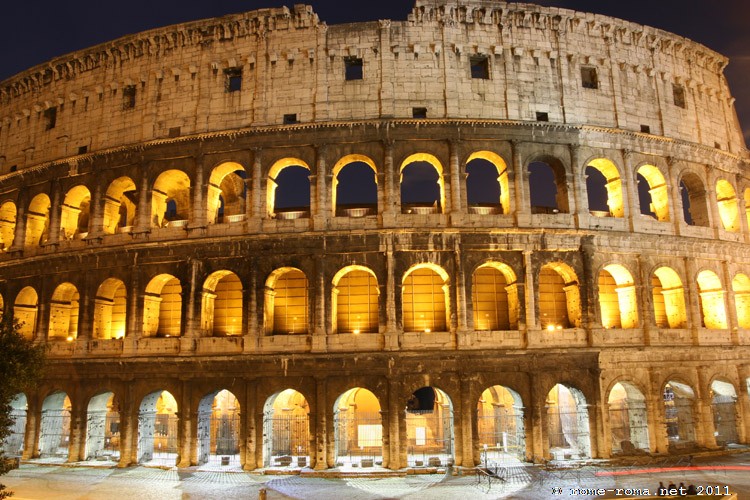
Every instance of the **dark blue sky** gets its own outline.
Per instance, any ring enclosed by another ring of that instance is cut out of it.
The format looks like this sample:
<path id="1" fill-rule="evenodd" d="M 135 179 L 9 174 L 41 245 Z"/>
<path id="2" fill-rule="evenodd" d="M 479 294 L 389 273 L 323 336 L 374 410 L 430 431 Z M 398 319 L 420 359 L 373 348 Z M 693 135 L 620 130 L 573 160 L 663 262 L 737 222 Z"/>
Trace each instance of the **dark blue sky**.
<path id="1" fill-rule="evenodd" d="M 0 61 L 0 80 L 57 56 L 119 37 L 151 28 L 192 20 L 281 5 L 283 0 L 129 0 L 114 2 L 98 0 L 40 0 L 27 2 L 5 1 L 2 11 L 3 28 L 0 32 L 0 45 L 3 49 Z M 609 15 L 664 29 L 695 40 L 732 58 L 727 73 L 747 139 L 750 139 L 750 87 L 746 78 L 750 73 L 750 0 L 717 0 L 713 2 L 694 0 L 630 0 L 626 1 L 578 0 L 538 0 L 538 4 L 563 7 Z M 382 19 L 404 20 L 414 4 L 409 0 L 391 0 L 348 2 L 337 0 L 309 1 L 322 20 L 329 24 Z"/>

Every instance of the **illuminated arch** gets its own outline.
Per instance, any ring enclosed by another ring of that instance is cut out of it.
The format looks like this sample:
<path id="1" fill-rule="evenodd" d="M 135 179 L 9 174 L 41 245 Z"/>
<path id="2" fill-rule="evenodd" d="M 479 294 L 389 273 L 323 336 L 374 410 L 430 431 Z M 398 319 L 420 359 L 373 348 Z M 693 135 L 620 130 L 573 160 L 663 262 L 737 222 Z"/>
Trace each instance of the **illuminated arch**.
<path id="1" fill-rule="evenodd" d="M 103 229 L 106 234 L 114 234 L 118 232 L 125 232 L 127 228 L 132 228 L 135 223 L 135 217 L 138 201 L 136 195 L 136 187 L 134 181 L 129 177 L 124 176 L 116 179 L 110 183 L 107 190 L 104 198 L 103 217 Z"/>
<path id="2" fill-rule="evenodd" d="M 714 329 L 726 329 L 728 326 L 724 298 L 724 292 L 720 278 L 713 271 L 705 270 L 699 273 L 696 280 L 698 285 L 699 299 L 701 304 L 702 320 L 705 328 Z"/>
<path id="3" fill-rule="evenodd" d="M 750 279 L 746 274 L 739 273 L 732 279 L 732 289 L 734 296 L 738 325 L 739 328 L 750 329 Z"/>
<path id="4" fill-rule="evenodd" d="M 30 201 L 28 212 L 26 215 L 25 240 L 24 247 L 30 247 L 39 246 L 47 241 L 49 233 L 49 217 L 50 201 L 48 196 L 43 193 L 39 193 Z"/>
<path id="5" fill-rule="evenodd" d="M 449 277 L 446 271 L 439 266 L 429 263 L 423 263 L 412 266 L 404 275 L 402 281 L 402 302 L 403 330 L 409 332 L 431 332 L 448 330 L 447 314 L 450 309 L 449 302 Z"/>
<path id="6" fill-rule="evenodd" d="M 120 456 L 120 420 L 119 405 L 113 392 L 102 392 L 91 398 L 88 405 L 86 418 L 85 455 L 85 460 L 118 460 Z"/>
<path id="7" fill-rule="evenodd" d="M 596 170 L 603 176 L 605 181 L 604 187 L 608 196 L 606 201 L 609 211 L 609 216 L 619 218 L 624 217 L 624 198 L 620 173 L 617 167 L 611 160 L 604 158 L 596 158 L 591 160 L 587 164 L 587 169 L 591 168 Z M 592 205 L 591 190 L 587 189 L 590 210 Z M 587 174 L 587 188 L 589 187 L 588 176 Z"/>
<path id="8" fill-rule="evenodd" d="M 234 394 L 226 389 L 208 394 L 201 399 L 198 409 L 197 439 L 198 443 L 198 463 L 220 466 L 240 467 L 240 403 Z"/>
<path id="9" fill-rule="evenodd" d="M 61 207 L 60 229 L 61 231 L 60 235 L 62 239 L 71 239 L 84 236 L 88 233 L 90 210 L 91 194 L 88 188 L 82 185 L 79 185 L 72 188 L 67 192 Z"/>
<path id="10" fill-rule="evenodd" d="M 710 392 L 712 400 L 711 405 L 714 426 L 716 445 L 724 447 L 729 444 L 739 444 L 739 437 L 737 429 L 737 399 L 738 401 L 737 392 L 733 384 L 726 380 L 716 379 L 711 383 Z"/>
<path id="11" fill-rule="evenodd" d="M 190 179 L 184 171 L 172 169 L 161 173 L 154 182 L 152 190 L 152 208 L 151 213 L 152 227 L 164 227 L 171 224 L 181 224 L 176 221 L 185 221 L 189 219 L 191 203 L 190 189 L 191 185 Z"/>
<path id="12" fill-rule="evenodd" d="M 0 251 L 7 251 L 12 245 L 14 241 L 17 216 L 17 209 L 15 204 L 11 201 L 7 201 L 0 205 Z"/>
<path id="13" fill-rule="evenodd" d="M 609 393 L 608 400 L 608 410 L 612 449 L 613 453 L 631 454 L 636 450 L 649 451 L 648 415 L 645 396 L 635 385 L 627 381 L 620 381 L 613 386 Z"/>
<path id="14" fill-rule="evenodd" d="M 263 463 L 265 467 L 291 466 L 299 468 L 304 467 L 309 463 L 310 454 L 309 405 L 304 395 L 293 389 L 285 389 L 269 397 L 264 405 L 263 432 Z"/>
<path id="15" fill-rule="evenodd" d="M 518 290 L 515 272 L 506 264 L 495 262 L 489 262 L 479 265 L 472 275 L 472 297 L 474 330 L 513 330 L 518 328 L 520 303 L 518 296 Z"/>
<path id="16" fill-rule="evenodd" d="M 67 459 L 69 455 L 69 446 L 71 419 L 71 402 L 67 394 L 61 391 L 56 391 L 46 397 L 43 402 L 42 406 L 39 441 L 39 448 L 40 458 L 50 458 Z"/>
<path id="17" fill-rule="evenodd" d="M 147 337 L 151 336 L 168 337 L 178 337 L 181 333 L 182 301 L 182 287 L 180 281 L 172 275 L 166 274 L 160 274 L 152 279 L 147 286 L 144 295 L 143 324 L 143 335 Z"/>
<path id="18" fill-rule="evenodd" d="M 581 300 L 578 279 L 572 268 L 566 264 L 559 262 L 546 263 L 540 270 L 539 277 L 539 309 L 541 326 L 549 331 L 565 328 L 579 327 L 581 316 Z"/>
<path id="19" fill-rule="evenodd" d="M 709 212 L 706 188 L 701 177 L 694 172 L 687 171 L 682 174 L 679 184 L 683 205 L 683 214 L 685 222 L 689 225 L 693 225 L 707 227 L 710 225 Z"/>
<path id="20" fill-rule="evenodd" d="M 206 279 L 203 286 L 201 308 L 201 323 L 203 332 L 210 336 L 229 336 L 242 335 L 243 329 L 243 288 L 240 280 L 235 273 L 227 270 L 221 270 L 213 273 Z"/>
<path id="21" fill-rule="evenodd" d="M 433 155 L 426 153 L 416 153 L 407 157 L 401 164 L 399 169 L 400 177 L 402 212 L 406 213 L 410 210 L 420 210 L 419 202 L 412 203 L 414 207 L 409 207 L 409 202 L 404 203 L 404 177 L 405 175 L 404 170 L 412 164 L 419 162 L 423 162 L 428 164 L 434 168 L 438 176 L 437 183 L 439 189 L 439 193 L 437 199 L 437 213 L 443 213 L 445 210 L 445 198 L 444 171 L 443 167 L 439 160 Z M 425 209 L 430 207 L 424 207 Z"/>
<path id="22" fill-rule="evenodd" d="M 339 270 L 333 278 L 332 303 L 332 314 L 334 331 L 338 333 L 377 333 L 379 329 L 379 290 L 377 278 L 372 270 L 364 266 L 352 265 Z"/>
<path id="23" fill-rule="evenodd" d="M 377 213 L 377 168 L 373 160 L 365 155 L 355 154 L 350 154 L 339 159 L 332 169 L 332 185 L 331 189 L 332 203 L 332 215 L 335 216 L 339 215 L 338 194 L 340 172 L 353 163 L 360 163 L 366 165 L 372 170 L 374 174 L 373 178 L 374 184 L 376 206 L 374 212 Z M 364 211 L 361 209 L 369 207 L 353 207 L 352 209 L 356 211 L 354 216 L 359 216 L 360 212 L 365 215 L 372 215 L 371 210 Z"/>
<path id="24" fill-rule="evenodd" d="M 467 158 L 465 167 L 467 174 L 467 199 L 472 200 L 472 193 L 470 187 L 468 167 L 470 163 L 475 160 L 484 160 L 494 166 L 497 171 L 497 176 L 496 181 L 499 188 L 499 199 L 495 202 L 500 204 L 501 213 L 506 214 L 511 213 L 509 184 L 507 164 L 502 157 L 495 153 L 490 151 L 478 151 L 473 153 Z"/>
<path id="25" fill-rule="evenodd" d="M 120 339 L 124 337 L 126 332 L 127 290 L 124 282 L 116 278 L 107 278 L 99 287 L 95 299 L 94 319 L 93 330 L 94 338 L 99 339 Z"/>
<path id="26" fill-rule="evenodd" d="M 277 215 L 276 196 L 276 191 L 279 186 L 277 180 L 278 177 L 282 170 L 288 167 L 297 166 L 304 168 L 311 172 L 310 166 L 301 159 L 289 157 L 291 158 L 283 158 L 275 162 L 269 169 L 267 183 L 267 215 L 272 218 Z"/>
<path id="27" fill-rule="evenodd" d="M 719 214 L 724 230 L 732 232 L 740 232 L 739 205 L 735 189 L 727 180 L 719 179 L 716 185 L 716 194 Z"/>
<path id="28" fill-rule="evenodd" d="M 38 294 L 34 288 L 27 286 L 22 289 L 16 297 L 14 304 L 14 319 L 20 324 L 19 333 L 28 339 L 34 339 L 38 309 Z"/>
<path id="29" fill-rule="evenodd" d="M 500 385 L 495 385 L 484 390 L 477 403 L 477 430 L 479 450 L 483 463 L 506 463 L 508 455 L 517 460 L 524 460 L 526 452 L 525 439 L 524 411 L 522 399 L 518 393 L 511 389 Z"/>
<path id="30" fill-rule="evenodd" d="M 306 276 L 301 270 L 290 267 L 286 267 L 278 269 L 271 273 L 266 282 L 265 293 L 265 329 L 267 335 L 280 334 L 307 334 L 309 330 L 308 317 L 308 281 Z"/>
<path id="31" fill-rule="evenodd" d="M 238 216 L 242 217 L 245 213 L 247 200 L 245 180 L 246 172 L 241 164 L 234 162 L 223 162 L 213 169 L 209 178 L 207 198 L 207 223 L 212 224 L 224 221 L 229 222 L 234 217 Z M 219 216 L 224 217 L 223 221 Z"/>
<path id="32" fill-rule="evenodd" d="M 568 196 L 567 173 L 565 166 L 558 158 L 546 154 L 533 157 L 526 166 L 528 177 L 529 200 L 532 213 L 569 213 L 570 209 Z M 549 196 L 554 189 L 554 199 Z"/>
<path id="33" fill-rule="evenodd" d="M 548 392 L 545 404 L 546 414 L 546 425 L 548 444 L 548 448 L 552 457 L 586 458 L 590 456 L 591 448 L 590 440 L 589 419 L 586 400 L 583 392 L 576 388 L 561 384 L 557 384 Z"/>
<path id="34" fill-rule="evenodd" d="M 172 467 L 176 465 L 176 460 L 179 452 L 178 433 L 179 420 L 178 413 L 178 405 L 175 398 L 170 392 L 163 390 L 157 390 L 144 397 L 139 406 L 137 458 L 137 463 L 147 463 Z"/>
<path id="35" fill-rule="evenodd" d="M 651 280 L 655 325 L 661 328 L 685 328 L 687 325 L 687 317 L 683 284 L 678 274 L 672 269 L 668 267 L 660 267 L 654 271 Z"/>
<path id="36" fill-rule="evenodd" d="M 653 165 L 646 164 L 639 167 L 636 173 L 642 177 L 646 182 L 648 187 L 648 193 L 650 196 L 650 201 L 648 205 L 651 211 L 658 221 L 670 221 L 667 184 L 664 177 L 659 168 Z M 643 200 L 640 205 L 644 205 Z"/>
<path id="37" fill-rule="evenodd" d="M 78 332 L 79 310 L 79 293 L 76 287 L 72 284 L 66 282 L 59 285 L 55 290 L 52 295 L 50 303 L 50 314 L 48 338 L 51 340 L 64 340 L 73 341 L 77 336 Z"/>
<path id="38" fill-rule="evenodd" d="M 629 271 L 623 266 L 616 264 L 611 264 L 606 266 L 600 271 L 598 281 L 598 299 L 600 306 L 602 325 L 606 328 L 636 328 L 638 324 L 638 309 L 634 281 Z"/>
<path id="39" fill-rule="evenodd" d="M 345 392 L 338 397 L 333 407 L 334 417 L 335 455 L 335 463 L 340 463 L 345 467 L 352 466 L 357 467 L 370 466 L 382 461 L 383 440 L 382 436 L 383 426 L 380 401 L 371 391 L 357 386 Z"/>

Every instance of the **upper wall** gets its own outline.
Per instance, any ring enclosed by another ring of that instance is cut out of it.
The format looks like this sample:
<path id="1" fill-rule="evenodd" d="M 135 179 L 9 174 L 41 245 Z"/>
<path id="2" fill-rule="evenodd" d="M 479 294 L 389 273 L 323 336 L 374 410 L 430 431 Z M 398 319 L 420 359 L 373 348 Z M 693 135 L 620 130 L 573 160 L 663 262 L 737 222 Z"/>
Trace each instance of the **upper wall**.
<path id="1" fill-rule="evenodd" d="M 150 30 L 54 59 L 0 83 L 0 173 L 26 168 L 46 161 L 171 136 L 196 134 L 256 126 L 281 125 L 289 114 L 302 123 L 387 118 L 413 118 L 414 108 L 425 108 L 427 118 L 461 118 L 535 121 L 546 117 L 550 122 L 574 125 L 585 124 L 660 135 L 745 154 L 745 146 L 723 70 L 728 59 L 696 43 L 663 31 L 604 16 L 526 4 L 476 0 L 418 0 L 408 21 L 382 21 L 330 26 L 320 21 L 310 6 L 300 5 L 255 11 Z M 345 79 L 345 58 L 362 60 L 362 79 Z M 241 71 L 241 88 L 233 92 L 228 83 L 230 75 Z M 472 78 L 471 61 L 485 66 Z M 583 72 L 587 72 L 588 86 L 583 86 Z"/>

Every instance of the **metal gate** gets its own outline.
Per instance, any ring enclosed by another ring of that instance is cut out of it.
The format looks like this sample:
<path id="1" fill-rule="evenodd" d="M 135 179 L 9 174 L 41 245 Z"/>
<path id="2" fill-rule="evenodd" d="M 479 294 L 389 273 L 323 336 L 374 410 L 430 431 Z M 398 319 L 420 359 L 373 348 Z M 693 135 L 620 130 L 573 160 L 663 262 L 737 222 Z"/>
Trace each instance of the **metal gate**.
<path id="1" fill-rule="evenodd" d="M 170 466 L 176 465 L 176 459 L 178 452 L 178 416 L 173 414 L 155 414 L 151 412 L 142 412 L 139 416 L 139 437 L 138 450 L 139 462 Z"/>
<path id="2" fill-rule="evenodd" d="M 644 403 L 640 403 L 636 401 L 619 406 L 610 405 L 609 412 L 609 418 L 613 452 L 619 452 L 623 451 L 623 442 L 630 442 L 635 449 L 649 450 L 648 437 L 647 412 Z"/>
<path id="3" fill-rule="evenodd" d="M 589 436 L 588 416 L 586 411 L 560 411 L 558 407 L 547 408 L 547 429 L 549 448 L 553 458 L 560 459 L 582 458 L 588 456 L 587 447 Z"/>
<path id="4" fill-rule="evenodd" d="M 453 431 L 453 413 L 451 408 L 438 406 L 436 410 L 409 410 L 406 415 L 407 433 L 407 464 L 412 467 L 427 466 L 445 466 L 453 463 L 454 438 Z"/>
<path id="5" fill-rule="evenodd" d="M 264 440 L 265 446 L 264 463 L 266 467 L 304 467 L 309 464 L 309 415 L 277 415 L 271 414 L 264 417 Z"/>
<path id="6" fill-rule="evenodd" d="M 736 420 L 736 408 L 735 397 L 730 395 L 715 395 L 713 399 L 712 408 L 713 418 L 717 445 L 722 446 L 732 443 L 738 443 L 738 438 Z"/>
<path id="7" fill-rule="evenodd" d="M 212 465 L 231 466 L 239 466 L 239 438 L 240 416 L 235 413 L 212 416 L 210 420 L 211 448 L 208 463 Z"/>
<path id="8" fill-rule="evenodd" d="M 27 413 L 25 409 L 13 409 L 9 416 L 13 423 L 9 430 L 10 432 L 2 443 L 2 449 L 4 454 L 8 457 L 13 457 L 20 456 L 23 450 Z"/>
<path id="9" fill-rule="evenodd" d="M 101 459 L 118 460 L 120 455 L 120 418 L 118 412 L 90 411 L 87 416 L 87 459 Z"/>
<path id="10" fill-rule="evenodd" d="M 62 409 L 50 409 L 42 411 L 40 442 L 40 458 L 67 458 L 69 452 L 68 448 L 70 435 L 70 410 L 64 408 Z"/>
<path id="11" fill-rule="evenodd" d="M 521 460 L 525 459 L 525 434 L 522 413 L 504 412 L 497 415 L 479 416 L 477 424 L 481 459 L 483 463 L 500 463 L 510 458 Z"/>
<path id="12" fill-rule="evenodd" d="M 382 420 L 380 412 L 359 412 L 339 409 L 334 416 L 336 465 L 353 465 L 369 467 L 382 463 Z"/>

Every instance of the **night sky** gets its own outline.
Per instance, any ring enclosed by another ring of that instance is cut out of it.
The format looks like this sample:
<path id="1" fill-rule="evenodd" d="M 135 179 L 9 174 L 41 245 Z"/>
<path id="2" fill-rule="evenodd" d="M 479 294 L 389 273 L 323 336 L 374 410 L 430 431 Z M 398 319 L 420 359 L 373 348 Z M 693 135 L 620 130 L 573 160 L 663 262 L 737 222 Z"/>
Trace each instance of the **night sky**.
<path id="1" fill-rule="evenodd" d="M 282 5 L 282 0 L 129 0 L 118 2 L 95 0 L 39 0 L 27 2 L 4 2 L 2 16 L 3 28 L 0 32 L 0 44 L 3 48 L 0 64 L 0 80 L 59 55 L 108 41 L 124 35 L 171 24 L 251 10 Z M 563 7 L 617 17 L 667 30 L 698 42 L 729 57 L 730 64 L 726 71 L 745 133 L 746 140 L 750 138 L 750 87 L 745 78 L 750 73 L 750 3 L 746 0 L 717 0 L 713 2 L 694 0 L 639 0 L 617 1 L 587 0 L 538 0 L 538 4 Z M 405 20 L 413 5 L 412 0 L 386 0 L 347 3 L 340 0 L 309 1 L 321 19 L 329 24 L 382 19 Z"/>

